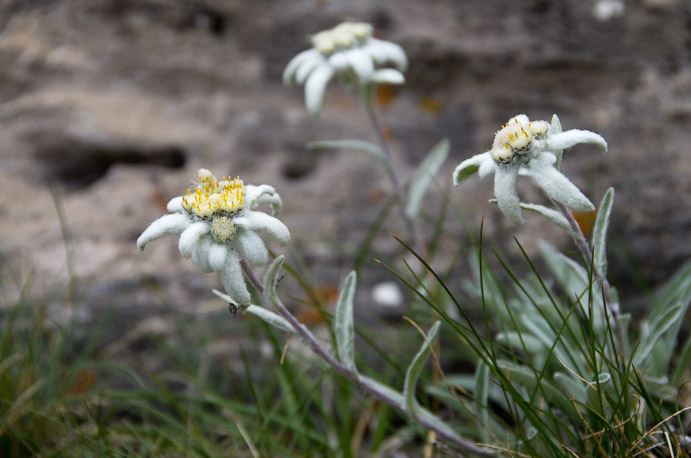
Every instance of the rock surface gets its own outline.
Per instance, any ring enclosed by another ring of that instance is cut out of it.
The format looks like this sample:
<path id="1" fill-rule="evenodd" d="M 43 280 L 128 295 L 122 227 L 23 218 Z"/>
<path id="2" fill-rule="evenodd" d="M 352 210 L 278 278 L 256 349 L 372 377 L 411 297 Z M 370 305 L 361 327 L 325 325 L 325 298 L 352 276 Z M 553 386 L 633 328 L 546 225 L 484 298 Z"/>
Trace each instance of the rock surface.
<path id="1" fill-rule="evenodd" d="M 604 156 L 591 147 L 576 147 L 565 155 L 564 171 L 596 202 L 611 184 L 617 191 L 612 226 L 615 251 L 621 256 L 612 263 L 613 279 L 630 279 L 629 265 L 652 286 L 664 280 L 691 255 L 691 149 L 688 132 L 691 125 L 691 5 L 681 0 L 631 2 L 565 1 L 488 2 L 483 0 L 419 2 L 413 0 L 365 1 L 298 0 L 290 2 L 222 0 L 8 0 L 0 9 L 0 249 L 48 292 L 65 283 L 70 268 L 85 288 L 86 301 L 94 307 L 122 300 L 123 304 L 142 307 L 156 300 L 151 283 L 166 288 L 180 305 L 204 298 L 220 283 L 214 276 L 201 274 L 176 253 L 174 238 L 161 240 L 139 255 L 133 242 L 146 225 L 163 213 L 167 200 L 183 191 L 199 166 L 224 174 L 240 175 L 247 183 L 274 185 L 284 198 L 284 220 L 322 283 L 337 285 L 351 267 L 351 259 L 383 205 L 390 188 L 385 175 L 365 155 L 349 152 L 308 152 L 303 145 L 314 139 L 373 138 L 356 99 L 332 83 L 321 118 L 311 118 L 304 109 L 301 88 L 283 88 L 280 73 L 292 56 L 308 46 L 307 36 L 349 18 L 372 22 L 379 37 L 402 44 L 411 62 L 406 85 L 381 98 L 380 111 L 404 177 L 410 177 L 428 150 L 441 138 L 450 137 L 453 152 L 438 181 L 449 190 L 451 168 L 463 159 L 489 148 L 495 131 L 513 114 L 526 113 L 533 119 L 548 119 L 557 112 L 564 127 L 594 130 L 607 138 L 611 150 Z M 529 241 L 543 223 L 533 216 L 525 227 L 511 227 L 489 204 L 491 180 L 472 180 L 449 195 L 475 228 L 484 210 L 488 233 Z M 393 256 L 398 248 L 385 232 L 403 230 L 394 211 L 376 240 L 378 253 Z M 69 230 L 68 257 L 51 187 L 59 198 Z M 540 201 L 540 193 L 523 182 L 518 190 L 527 200 Z M 391 279 L 383 270 L 368 266 L 372 283 Z M 636 288 L 623 288 L 632 297 Z M 438 205 L 430 198 L 431 213 Z"/>

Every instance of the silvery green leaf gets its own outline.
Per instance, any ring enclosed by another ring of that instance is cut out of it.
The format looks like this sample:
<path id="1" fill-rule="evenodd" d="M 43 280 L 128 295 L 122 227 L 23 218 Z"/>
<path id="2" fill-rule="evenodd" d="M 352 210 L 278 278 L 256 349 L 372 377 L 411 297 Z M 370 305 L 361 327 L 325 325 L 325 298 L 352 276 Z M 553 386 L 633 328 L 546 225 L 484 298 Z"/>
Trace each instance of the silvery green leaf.
<path id="1" fill-rule="evenodd" d="M 598 381 L 592 381 L 590 384 L 586 385 L 586 391 L 587 405 L 594 411 L 602 413 L 602 407 L 607 404 L 604 392 L 611 382 L 612 379 L 609 373 L 604 372 L 599 374 Z"/>
<path id="2" fill-rule="evenodd" d="M 544 354 L 549 348 L 539 339 L 527 333 L 520 334 L 517 332 L 510 331 L 505 333 L 500 333 L 496 335 L 494 340 L 498 343 L 508 345 L 515 349 L 524 350 L 533 355 Z"/>
<path id="3" fill-rule="evenodd" d="M 677 366 L 672 377 L 672 383 L 675 387 L 682 381 L 682 377 L 684 377 L 687 370 L 691 365 L 691 336 L 689 336 L 684 344 L 681 348 L 677 362 Z"/>
<path id="4" fill-rule="evenodd" d="M 539 374 L 525 366 L 520 366 L 510 361 L 502 360 L 498 360 L 497 365 L 512 383 L 517 383 L 533 391 L 537 389 L 543 390 L 539 393 L 549 399 L 557 400 L 563 397 L 563 393 L 555 386 L 545 378 L 539 379 Z"/>
<path id="5" fill-rule="evenodd" d="M 639 344 L 634 357 L 634 364 L 638 366 L 645 362 L 653 348 L 663 334 L 675 324 L 681 321 L 688 304 L 677 303 L 666 311 L 660 316 L 655 318 L 649 325 L 649 330 L 642 338 Z M 671 353 L 674 348 L 666 348 L 662 350 L 666 353 Z"/>
<path id="6" fill-rule="evenodd" d="M 652 317 L 661 315 L 672 306 L 678 303 L 687 304 L 691 303 L 691 261 L 687 261 L 684 265 L 681 266 L 667 282 L 653 302 L 647 315 Z M 662 338 L 667 349 L 673 346 L 682 324 L 682 319 L 671 327 Z M 668 352 L 655 362 L 666 369 L 669 365 L 669 362 L 674 353 Z"/>
<path id="7" fill-rule="evenodd" d="M 333 140 L 317 141 L 311 142 L 306 145 L 307 149 L 311 150 L 320 149 L 340 149 L 361 151 L 369 154 L 384 164 L 388 168 L 389 164 L 385 153 L 377 146 L 369 142 L 359 140 L 346 139 L 342 140 Z"/>
<path id="8" fill-rule="evenodd" d="M 664 375 L 659 377 L 653 377 L 648 374 L 642 374 L 642 378 L 645 383 L 646 387 L 651 395 L 650 397 L 654 399 L 663 399 L 667 401 L 674 402 L 677 398 L 678 391 L 674 386 L 670 385 L 668 377 Z"/>
<path id="9" fill-rule="evenodd" d="M 585 403 L 585 391 L 584 384 L 571 373 L 556 372 L 553 377 L 556 383 L 565 391 L 564 393 L 568 398 L 572 398 L 581 403 Z"/>
<path id="10" fill-rule="evenodd" d="M 487 404 L 490 385 L 489 380 L 489 367 L 482 359 L 478 359 L 476 366 L 474 385 L 474 390 L 475 410 L 481 420 L 481 424 L 478 424 L 478 430 L 481 442 L 489 443 L 489 431 L 486 429 L 489 421 L 489 409 Z"/>
<path id="11" fill-rule="evenodd" d="M 245 312 L 253 315 L 261 319 L 267 323 L 275 327 L 293 334 L 297 335 L 296 330 L 291 326 L 289 322 L 279 315 L 265 308 L 255 305 L 251 305 L 246 308 Z"/>
<path id="12" fill-rule="evenodd" d="M 555 210 L 538 204 L 521 203 L 522 202 L 519 204 L 522 209 L 536 213 L 537 213 L 545 217 L 551 222 L 557 226 L 567 231 L 570 231 L 570 226 L 568 221 L 564 215 L 560 212 Z M 492 199 L 489 201 L 496 204 L 498 200 Z"/>
<path id="13" fill-rule="evenodd" d="M 455 430 L 442 420 L 428 410 L 417 406 L 417 417 L 423 419 L 428 423 L 433 425 L 440 431 L 441 431 L 448 436 L 455 438 L 455 441 L 459 443 L 466 443 L 468 447 L 472 447 L 475 448 L 474 444 L 462 438 L 457 434 Z"/>
<path id="14" fill-rule="evenodd" d="M 691 301 L 691 259 L 676 271 L 673 276 L 669 279 L 660 293 L 654 302 L 650 310 L 650 316 L 656 316 L 662 313 L 672 305 L 678 302 L 687 303 Z"/>
<path id="15" fill-rule="evenodd" d="M 565 256 L 559 252 L 549 244 L 541 240 L 537 243 L 540 251 L 550 270 L 566 293 L 572 298 L 577 297 L 581 297 L 580 304 L 582 312 L 586 315 L 590 312 L 588 302 L 591 302 L 593 315 L 592 318 L 594 327 L 599 330 L 605 325 L 604 306 L 600 291 L 600 287 L 596 284 L 592 286 L 592 295 L 589 294 L 591 287 L 589 280 L 589 275 L 585 268 L 578 263 Z"/>
<path id="16" fill-rule="evenodd" d="M 372 388 L 392 400 L 402 408 L 405 404 L 405 399 L 402 393 L 399 392 L 394 389 L 375 380 L 365 376 L 359 374 L 359 380 L 364 384 Z"/>
<path id="17" fill-rule="evenodd" d="M 404 385 L 404 394 L 406 409 L 411 415 L 416 416 L 418 409 L 419 411 L 415 395 L 415 389 L 421 372 L 431 351 L 431 346 L 437 335 L 441 324 L 438 320 L 428 332 L 427 336 L 420 349 L 411 362 L 407 370 Z"/>
<path id="18" fill-rule="evenodd" d="M 583 371 L 582 362 L 568 352 L 563 340 L 563 334 L 560 336 L 559 341 L 555 343 L 557 336 L 548 323 L 541 314 L 536 312 L 532 313 L 524 313 L 520 318 L 520 323 L 547 348 L 553 348 L 553 355 L 560 359 L 570 366 L 575 368 L 577 372 Z"/>
<path id="19" fill-rule="evenodd" d="M 273 304 L 273 298 L 275 295 L 275 290 L 279 273 L 285 261 L 285 257 L 282 255 L 276 257 L 265 273 L 263 280 L 263 290 L 264 296 L 268 303 Z"/>
<path id="20" fill-rule="evenodd" d="M 562 126 L 558 117 L 556 114 L 553 114 L 550 127 L 548 131 L 548 135 L 558 134 L 562 132 L 563 131 Z"/>
<path id="21" fill-rule="evenodd" d="M 607 271 L 607 264 L 606 241 L 609 222 L 614 196 L 614 188 L 610 187 L 605 194 L 600 205 L 593 231 L 592 243 L 594 251 L 594 265 L 604 277 Z"/>
<path id="22" fill-rule="evenodd" d="M 351 271 L 345 281 L 339 296 L 336 311 L 334 328 L 339 358 L 344 367 L 352 372 L 356 372 L 354 353 L 354 334 L 353 313 L 354 299 L 357 282 L 357 277 L 355 271 Z"/>
<path id="23" fill-rule="evenodd" d="M 434 147 L 420 165 L 411 183 L 408 199 L 407 212 L 410 217 L 416 217 L 420 210 L 425 195 L 431 181 L 440 168 L 447 157 L 450 149 L 450 143 L 447 139 L 443 139 Z"/>
<path id="24" fill-rule="evenodd" d="M 561 133 L 563 130 L 559 119 L 557 115 L 553 114 L 550 127 L 548 130 L 547 135 L 548 136 Z M 559 170 L 563 154 L 563 149 L 558 150 L 553 150 L 554 153 L 557 160 L 556 166 Z"/>

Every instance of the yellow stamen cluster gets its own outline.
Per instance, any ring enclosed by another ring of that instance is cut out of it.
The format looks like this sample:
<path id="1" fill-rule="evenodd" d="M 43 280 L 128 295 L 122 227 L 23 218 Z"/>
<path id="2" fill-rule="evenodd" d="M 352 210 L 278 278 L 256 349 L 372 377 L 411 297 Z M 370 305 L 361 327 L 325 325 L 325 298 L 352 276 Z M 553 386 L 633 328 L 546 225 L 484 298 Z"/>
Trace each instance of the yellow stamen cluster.
<path id="1" fill-rule="evenodd" d="M 547 132 L 550 126 L 549 122 L 543 121 L 539 121 L 531 122 L 526 125 L 521 124 L 517 118 L 513 118 L 496 133 L 495 139 L 490 153 L 495 162 L 500 163 L 508 163 L 512 161 L 516 155 L 520 155 L 526 153 L 531 147 L 533 140 L 542 138 Z"/>
<path id="2" fill-rule="evenodd" d="M 312 36 L 311 40 L 314 47 L 321 53 L 325 55 L 330 54 L 339 49 L 348 49 L 353 47 L 357 42 L 365 39 L 371 36 L 372 28 L 369 24 L 358 22 L 345 22 L 332 29 L 320 32 Z"/>
<path id="3" fill-rule="evenodd" d="M 221 216 L 214 219 L 211 225 L 211 232 L 214 237 L 221 242 L 225 242 L 233 238 L 237 231 L 237 227 L 232 221 L 231 219 L 225 216 Z"/>
<path id="4" fill-rule="evenodd" d="M 220 214 L 231 214 L 235 213 L 243 208 L 245 190 L 242 181 L 239 177 L 232 179 L 223 177 L 222 181 L 218 181 L 208 169 L 199 169 L 197 179 L 199 184 L 194 189 L 194 193 L 187 189 L 187 195 L 183 197 L 182 206 L 190 213 L 202 218 L 206 218 Z"/>

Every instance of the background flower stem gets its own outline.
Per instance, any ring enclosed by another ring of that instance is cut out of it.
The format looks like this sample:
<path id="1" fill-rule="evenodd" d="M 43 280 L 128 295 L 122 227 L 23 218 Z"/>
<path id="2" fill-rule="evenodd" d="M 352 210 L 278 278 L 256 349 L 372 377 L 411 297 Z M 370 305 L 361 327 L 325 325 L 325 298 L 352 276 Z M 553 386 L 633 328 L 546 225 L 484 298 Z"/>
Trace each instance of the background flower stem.
<path id="1" fill-rule="evenodd" d="M 424 244 L 417 232 L 414 222 L 408 214 L 406 209 L 407 199 L 405 195 L 401 181 L 393 162 L 393 158 L 387 141 L 373 105 L 373 100 L 374 84 L 369 84 L 363 90 L 363 98 L 365 107 L 369 121 L 377 138 L 379 144 L 386 157 L 387 164 L 386 168 L 392 183 L 397 200 L 399 212 L 409 234 L 412 239 L 414 249 L 419 252 L 424 252 Z"/>

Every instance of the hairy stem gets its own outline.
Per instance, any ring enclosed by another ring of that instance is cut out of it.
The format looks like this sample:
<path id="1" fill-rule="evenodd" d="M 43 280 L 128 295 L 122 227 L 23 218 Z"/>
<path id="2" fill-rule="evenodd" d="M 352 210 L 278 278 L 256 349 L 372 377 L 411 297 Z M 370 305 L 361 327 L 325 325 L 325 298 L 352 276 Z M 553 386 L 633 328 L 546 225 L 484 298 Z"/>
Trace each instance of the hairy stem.
<path id="1" fill-rule="evenodd" d="M 594 278 L 600 283 L 602 287 L 605 305 L 609 310 L 613 320 L 617 337 L 617 342 L 621 353 L 624 351 L 624 341 L 623 330 L 621 325 L 619 304 L 612 299 L 610 285 L 608 281 L 599 269 L 593 262 L 591 248 L 578 223 L 569 209 L 562 204 L 553 201 L 553 203 L 564 215 L 568 220 L 571 230 L 570 232 L 575 243 L 588 265 L 592 266 Z"/>
<path id="2" fill-rule="evenodd" d="M 356 371 L 352 371 L 343 366 L 336 358 L 327 351 L 317 339 L 285 306 L 275 292 L 271 296 L 272 305 L 295 330 L 303 342 L 318 356 L 336 371 L 340 375 L 347 379 L 362 391 L 404 413 L 408 413 L 404 399 L 397 399 L 359 375 Z M 470 442 L 449 433 L 426 418 L 419 416 L 414 419 L 429 430 L 452 443 L 465 452 L 481 456 L 488 456 L 492 454 Z M 242 267 L 250 280 L 260 293 L 264 294 L 264 288 L 256 275 L 246 261 L 242 259 Z"/>

